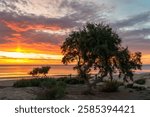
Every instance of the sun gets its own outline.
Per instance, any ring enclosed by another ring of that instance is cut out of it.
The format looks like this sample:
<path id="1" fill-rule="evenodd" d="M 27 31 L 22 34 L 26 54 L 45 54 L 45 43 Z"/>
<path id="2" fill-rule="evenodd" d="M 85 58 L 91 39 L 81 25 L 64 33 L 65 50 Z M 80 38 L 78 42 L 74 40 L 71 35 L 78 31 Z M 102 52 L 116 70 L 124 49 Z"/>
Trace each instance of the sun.
<path id="1" fill-rule="evenodd" d="M 24 60 L 24 55 L 23 50 L 19 47 L 18 46 L 15 50 L 15 52 L 13 54 L 14 57 L 15 55 L 16 59 L 11 60 L 11 62 L 18 63 L 25 63 L 29 61 L 25 59 Z"/>
<path id="2" fill-rule="evenodd" d="M 18 47 L 14 50 L 17 52 L 22 52 L 23 50 L 19 47 Z"/>

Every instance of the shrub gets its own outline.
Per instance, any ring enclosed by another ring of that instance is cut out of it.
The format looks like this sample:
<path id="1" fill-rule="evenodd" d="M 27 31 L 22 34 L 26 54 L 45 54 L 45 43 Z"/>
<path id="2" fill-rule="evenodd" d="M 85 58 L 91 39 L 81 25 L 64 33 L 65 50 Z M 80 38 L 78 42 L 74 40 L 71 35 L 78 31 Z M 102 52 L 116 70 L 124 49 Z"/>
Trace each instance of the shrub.
<path id="1" fill-rule="evenodd" d="M 138 91 L 143 90 L 144 90 L 148 87 L 147 86 L 139 84 L 133 84 L 133 87 L 132 88 Z"/>
<path id="2" fill-rule="evenodd" d="M 114 92 L 118 91 L 118 87 L 121 85 L 120 82 L 119 82 L 115 80 L 111 81 L 105 81 L 105 83 L 102 87 L 101 91 L 106 92 Z"/>
<path id="3" fill-rule="evenodd" d="M 72 79 L 65 77 L 62 78 L 55 79 L 53 78 L 42 78 L 28 79 L 24 79 L 16 81 L 13 86 L 16 87 L 39 87 L 40 86 L 41 87 L 45 85 L 46 86 L 50 84 L 50 82 L 52 86 L 54 82 L 54 85 L 56 81 L 60 82 L 60 81 L 65 83 L 68 84 L 84 84 L 84 80 L 76 78 L 70 78 Z"/>
<path id="4" fill-rule="evenodd" d="M 36 78 L 34 79 L 24 79 L 16 81 L 13 85 L 15 87 L 37 87 L 41 86 L 41 85 L 44 81 L 47 82 L 51 82 L 56 79 L 50 78 Z"/>
<path id="5" fill-rule="evenodd" d="M 21 80 L 16 81 L 13 85 L 13 87 L 30 87 L 31 86 L 31 82 L 28 80 L 23 79 Z"/>
<path id="6" fill-rule="evenodd" d="M 124 86 L 127 88 L 133 88 L 133 83 L 129 83 Z"/>
<path id="7" fill-rule="evenodd" d="M 132 88 L 138 90 L 136 91 L 144 90 L 147 88 L 145 87 L 141 87 L 135 86 Z"/>
<path id="8" fill-rule="evenodd" d="M 40 85 L 43 87 L 43 91 L 42 92 L 38 94 L 37 99 L 46 100 L 51 99 L 49 100 L 54 99 L 61 99 L 63 96 L 64 98 L 66 85 L 64 82 L 60 81 L 52 80 L 54 81 L 49 82 L 45 82 L 45 81 Z"/>
<path id="9" fill-rule="evenodd" d="M 15 87 L 36 87 L 40 86 L 41 82 L 47 79 L 23 79 L 21 80 L 16 81 L 13 85 Z"/>
<path id="10" fill-rule="evenodd" d="M 142 85 L 144 85 L 146 83 L 145 79 L 138 79 L 140 80 L 136 80 L 135 83 Z"/>
<path id="11" fill-rule="evenodd" d="M 67 84 L 73 84 L 71 85 L 76 84 L 84 84 L 85 83 L 83 79 L 75 78 L 70 78 L 65 77 L 57 79 L 59 81 L 63 81 Z"/>
<path id="12" fill-rule="evenodd" d="M 54 79 L 50 79 L 52 80 L 43 80 L 45 81 L 41 82 L 40 87 L 45 88 L 50 88 L 56 85 L 57 83 L 58 82 Z"/>
<path id="13" fill-rule="evenodd" d="M 37 95 L 37 99 L 43 99 L 41 100 L 48 99 L 61 99 L 65 94 L 66 83 L 62 81 L 57 81 L 56 79 L 50 78 L 52 79 L 48 78 L 43 78 L 39 79 L 30 79 L 24 80 L 26 79 L 19 80 L 16 82 L 15 82 L 13 86 L 16 87 L 31 87 L 35 86 L 37 87 L 41 87 L 42 89 Z"/>

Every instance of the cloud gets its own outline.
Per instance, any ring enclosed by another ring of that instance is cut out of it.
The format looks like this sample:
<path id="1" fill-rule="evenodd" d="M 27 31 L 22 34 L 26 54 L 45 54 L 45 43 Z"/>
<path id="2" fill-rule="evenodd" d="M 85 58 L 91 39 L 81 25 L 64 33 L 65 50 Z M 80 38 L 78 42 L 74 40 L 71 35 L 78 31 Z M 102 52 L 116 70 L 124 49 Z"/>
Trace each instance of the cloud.
<path id="1" fill-rule="evenodd" d="M 111 9 L 107 7 L 106 9 L 106 6 L 103 4 L 97 4 L 91 1 L 77 1 L 79 2 L 66 0 L 64 1 L 60 4 L 60 8 L 68 8 L 72 9 L 72 13 L 68 16 L 69 18 L 77 21 L 83 21 L 81 22 L 88 21 L 93 21 L 93 22 L 97 20 L 102 20 L 102 18 L 105 12 L 107 12 Z"/>
<path id="2" fill-rule="evenodd" d="M 120 34 L 122 37 L 126 38 L 126 39 L 135 37 L 136 40 L 136 37 L 139 38 L 141 38 L 141 40 L 145 38 L 144 37 L 150 34 L 150 28 L 140 28 L 142 29 L 138 29 L 126 31 L 121 31 Z"/>
<path id="3" fill-rule="evenodd" d="M 150 11 L 145 12 L 140 14 L 134 15 L 136 16 L 131 16 L 126 19 L 120 21 L 116 21 L 118 22 L 113 24 L 112 25 L 118 28 L 129 27 L 137 25 L 143 23 L 150 21 Z"/>
<path id="4" fill-rule="evenodd" d="M 53 26 L 53 24 L 49 25 L 39 24 L 32 24 L 25 21 L 19 22 L 12 22 L 2 21 L 5 25 L 6 23 L 6 26 L 10 28 L 10 29 L 15 31 L 18 32 L 25 32 L 31 30 L 40 30 L 45 29 L 49 30 L 56 31 L 61 29 L 62 28 L 54 24 Z"/>
<path id="5" fill-rule="evenodd" d="M 126 45 L 132 49 L 134 49 L 134 51 L 141 51 L 143 53 L 149 53 L 150 47 L 150 41 L 149 39 L 145 39 L 146 36 L 150 34 L 150 29 L 141 29 L 137 30 L 127 31 L 120 32 L 120 36 L 122 37 L 123 41 Z"/>
<path id="6" fill-rule="evenodd" d="M 65 37 L 65 35 L 51 34 L 45 32 L 39 31 L 27 31 L 29 32 L 22 33 L 22 38 L 24 39 L 24 43 L 32 44 L 33 43 L 47 43 L 55 45 L 59 45 Z"/>
<path id="7" fill-rule="evenodd" d="M 144 54 L 150 54 L 149 52 L 150 48 L 150 40 L 146 38 L 150 33 L 150 25 L 148 23 L 150 20 L 150 11 L 146 11 L 148 12 L 144 12 L 133 16 L 131 16 L 126 19 L 120 20 L 121 21 L 116 21 L 110 25 L 116 30 L 117 30 L 117 31 L 119 35 L 122 39 L 123 41 L 123 45 L 127 46 L 133 51 L 140 51 Z"/>
<path id="8" fill-rule="evenodd" d="M 44 52 L 50 51 L 54 53 L 60 53 L 59 45 L 63 42 L 65 38 L 67 33 L 74 29 L 82 27 L 86 22 L 96 22 L 107 21 L 112 19 L 108 19 L 107 15 L 109 14 L 113 15 L 113 11 L 122 5 L 127 4 L 130 0 L 125 1 L 123 0 L 117 0 L 115 1 L 109 0 L 105 2 L 101 0 L 81 0 L 79 1 L 71 0 L 16 0 L 0 0 L 0 50 L 4 50 L 11 45 L 11 48 L 14 48 L 19 45 L 29 51 L 33 49 L 35 50 Z M 150 11 L 130 16 L 118 21 L 115 20 L 111 25 L 118 32 L 120 36 L 123 40 L 123 45 L 128 45 L 131 50 L 137 51 L 141 51 L 144 53 L 149 53 L 150 48 L 149 43 L 150 45 L 150 39 L 146 38 L 150 36 L 150 24 L 147 23 L 150 21 Z M 132 4 L 136 2 L 132 1 Z M 119 4 L 120 6 L 114 6 Z"/>
<path id="9" fill-rule="evenodd" d="M 11 41 L 7 40 L 7 37 L 11 36 L 11 33 L 15 32 L 13 31 L 4 25 L 5 24 L 0 23 L 0 44 L 9 42 Z"/>
<path id="10" fill-rule="evenodd" d="M 58 45 L 64 40 L 66 34 L 61 34 L 58 32 L 68 32 L 77 27 L 81 27 L 85 22 L 90 21 L 96 21 L 94 22 L 101 20 L 103 15 L 103 12 L 107 12 L 109 11 L 104 4 L 97 4 L 91 0 L 83 0 L 79 1 L 67 0 L 52 0 L 54 1 L 45 0 L 41 2 L 41 0 L 37 0 L 36 2 L 31 0 L 21 0 L 23 1 L 15 0 L 10 0 L 6 1 L 4 0 L 0 0 L 0 25 L 4 26 L 0 27 L 0 31 L 3 30 L 1 34 L 0 32 L 1 39 L 0 43 L 17 42 L 21 42 L 29 44 L 38 43 L 48 43 Z M 57 14 L 57 16 L 52 16 L 53 14 Z M 51 33 L 47 33 L 50 32 L 51 30 Z M 43 11 L 43 13 L 40 12 Z M 101 10 L 101 15 L 100 13 Z"/>
<path id="11" fill-rule="evenodd" d="M 20 10 L 18 7 L 18 5 L 26 6 L 28 2 L 25 0 L 6 0 L 8 1 L 4 0 L 0 0 L 0 11 L 14 12 L 19 13 L 17 14 L 22 14 L 21 8 Z"/>
<path id="12" fill-rule="evenodd" d="M 103 19 L 105 13 L 110 11 L 111 7 L 109 9 L 109 6 L 106 7 L 106 5 L 97 3 L 97 4 L 91 0 L 83 0 L 79 1 L 69 0 L 55 0 L 51 1 L 45 0 L 41 2 L 38 0 L 33 2 L 32 0 L 26 0 L 26 2 L 24 5 L 26 9 L 25 10 L 23 6 L 23 2 L 20 3 L 20 1 L 16 0 L 15 1 L 15 3 L 19 3 L 18 4 L 12 4 L 13 2 L 9 2 L 12 0 L 6 2 L 3 0 L 2 4 L 5 3 L 6 5 L 2 6 L 6 9 L 5 10 L 1 10 L 0 15 L 1 18 L 6 21 L 27 23 L 32 24 L 41 24 L 46 25 L 53 24 L 61 26 L 59 27 L 69 28 L 77 26 L 80 26 L 83 22 L 90 21 L 98 21 Z M 60 17 L 48 17 L 54 14 L 64 14 Z M 36 9 L 35 13 L 30 13 L 30 11 L 34 11 L 32 10 Z M 40 10 L 37 10 L 38 9 L 41 7 L 39 6 L 43 6 Z M 43 11 L 43 14 L 38 12 Z M 48 12 L 46 16 L 45 13 L 45 12 Z M 46 11 L 44 10 L 45 11 L 42 10 L 46 8 Z M 12 7 L 13 5 L 13 9 Z"/>

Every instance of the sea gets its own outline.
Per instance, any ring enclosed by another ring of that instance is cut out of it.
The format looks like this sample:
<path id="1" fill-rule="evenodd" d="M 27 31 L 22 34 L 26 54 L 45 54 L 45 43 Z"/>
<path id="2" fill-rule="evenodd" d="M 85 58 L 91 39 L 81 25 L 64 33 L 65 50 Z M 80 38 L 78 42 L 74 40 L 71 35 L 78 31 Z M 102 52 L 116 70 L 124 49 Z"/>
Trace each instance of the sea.
<path id="1" fill-rule="evenodd" d="M 32 69 L 38 67 L 43 66 L 45 65 L 0 65 L 0 80 L 5 80 L 3 79 L 7 80 L 8 78 L 8 81 L 11 77 L 11 79 L 20 78 L 25 78 L 30 77 L 29 73 Z M 75 75 L 77 74 L 76 70 L 73 70 L 74 65 L 48 65 L 52 67 L 51 68 L 49 71 L 48 76 L 54 77 L 70 75 Z M 150 74 L 150 65 L 143 65 L 142 70 L 138 70 L 134 72 L 138 74 L 144 73 L 148 73 L 149 72 Z M 92 74 L 96 73 L 97 71 L 92 70 Z"/>

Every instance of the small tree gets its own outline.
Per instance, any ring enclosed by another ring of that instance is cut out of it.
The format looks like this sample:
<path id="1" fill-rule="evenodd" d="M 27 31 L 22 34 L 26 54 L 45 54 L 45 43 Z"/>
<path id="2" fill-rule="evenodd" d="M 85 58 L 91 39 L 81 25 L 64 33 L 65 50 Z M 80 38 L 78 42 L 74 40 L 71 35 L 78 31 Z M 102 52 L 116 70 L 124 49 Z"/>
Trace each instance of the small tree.
<path id="1" fill-rule="evenodd" d="M 29 72 L 29 75 L 32 75 L 34 77 L 38 75 L 39 73 L 39 68 L 33 68 L 33 70 Z"/>
<path id="2" fill-rule="evenodd" d="M 46 73 L 47 75 L 51 67 L 49 66 L 43 66 L 41 67 L 33 68 L 33 70 L 28 73 L 33 76 L 37 76 L 41 74 L 44 74 L 42 75 L 46 77 Z"/>
<path id="3" fill-rule="evenodd" d="M 49 66 L 44 66 L 39 69 L 39 73 L 44 75 L 46 78 L 46 73 L 47 75 L 51 67 Z"/>
<path id="4" fill-rule="evenodd" d="M 97 83 L 103 80 L 104 77 L 110 77 L 111 80 L 113 80 L 113 74 L 117 72 L 119 72 L 119 78 L 123 73 L 124 77 L 124 80 L 127 81 L 127 79 L 128 75 L 129 76 L 131 80 L 133 76 L 133 70 L 140 69 L 142 65 L 141 60 L 141 54 L 142 53 L 138 52 L 131 54 L 128 49 L 121 46 L 121 40 L 119 36 L 115 33 L 109 25 L 105 25 L 101 23 L 99 24 L 95 24 L 87 23 L 85 27 L 84 27 L 78 31 L 75 31 L 71 33 L 70 34 L 66 39 L 62 46 L 61 45 L 62 52 L 64 56 L 62 60 L 63 63 L 66 64 L 73 62 L 77 63 L 74 69 L 77 69 L 79 76 L 84 79 L 87 83 L 89 87 L 89 90 L 91 90 L 91 87 Z M 97 73 L 100 77 L 93 82 L 95 83 L 90 84 L 89 79 L 90 72 L 92 67 L 96 69 L 98 69 L 98 73 Z"/>

